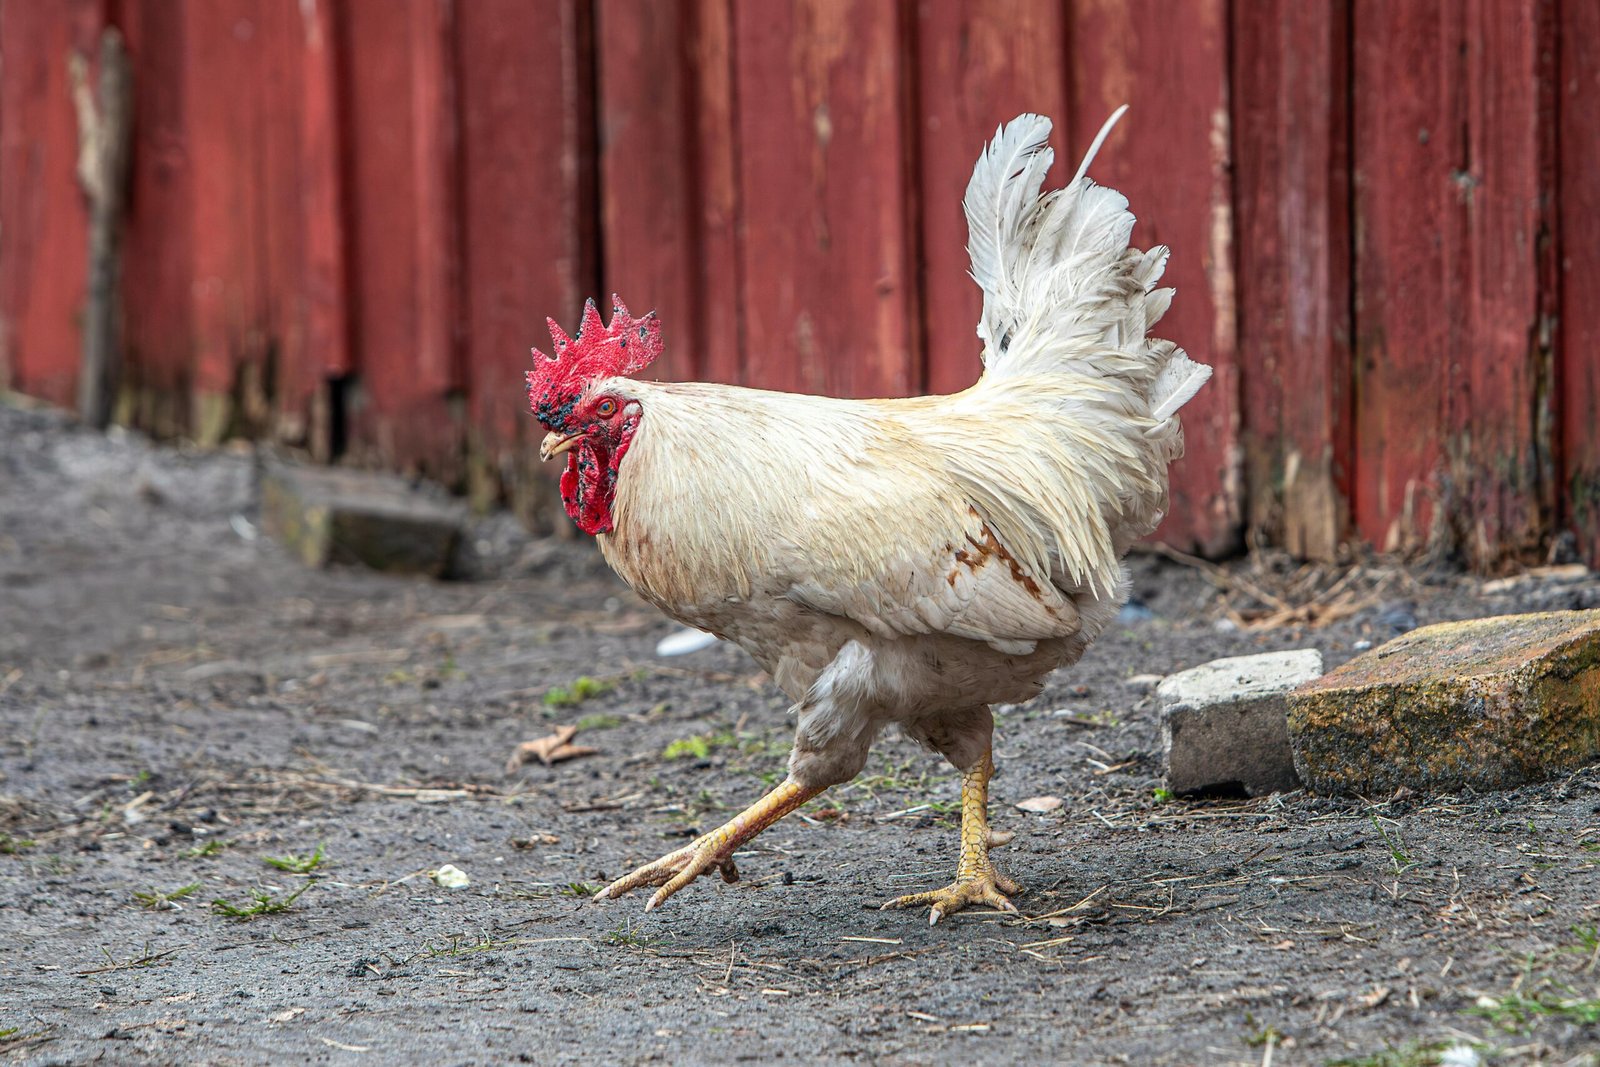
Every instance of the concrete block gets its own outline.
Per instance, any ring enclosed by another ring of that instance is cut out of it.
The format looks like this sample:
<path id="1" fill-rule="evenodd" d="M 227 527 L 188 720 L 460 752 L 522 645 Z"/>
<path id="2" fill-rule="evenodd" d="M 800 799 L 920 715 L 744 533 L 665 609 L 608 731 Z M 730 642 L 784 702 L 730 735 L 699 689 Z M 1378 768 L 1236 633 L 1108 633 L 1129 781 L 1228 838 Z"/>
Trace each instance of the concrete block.
<path id="1" fill-rule="evenodd" d="M 260 500 L 263 529 L 310 567 L 322 567 L 332 563 L 357 563 L 381 570 L 443 576 L 449 571 L 465 517 L 465 506 L 434 498 L 397 477 L 364 472 L 272 464 L 262 472 Z"/>
<path id="2" fill-rule="evenodd" d="M 1289 724 L 1297 771 L 1308 787 L 1319 792 L 1382 795 L 1403 786 L 1419 791 L 1505 788 L 1567 773 L 1600 759 L 1600 609 L 1504 616 L 1435 625 L 1419 629 L 1358 657 L 1290 695 Z"/>
<path id="3" fill-rule="evenodd" d="M 1322 673 L 1322 656 L 1318 650 L 1296 650 L 1222 659 L 1167 677 L 1157 687 L 1169 790 L 1180 794 L 1241 788 L 1251 796 L 1299 788 L 1286 726 L 1287 692 Z"/>

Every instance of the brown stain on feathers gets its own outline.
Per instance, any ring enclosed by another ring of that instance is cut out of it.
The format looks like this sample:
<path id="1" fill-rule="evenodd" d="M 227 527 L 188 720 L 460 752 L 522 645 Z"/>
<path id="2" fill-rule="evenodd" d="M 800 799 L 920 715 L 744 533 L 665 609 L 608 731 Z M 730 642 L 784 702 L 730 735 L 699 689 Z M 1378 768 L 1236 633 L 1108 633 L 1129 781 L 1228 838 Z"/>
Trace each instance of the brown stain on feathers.
<path id="1" fill-rule="evenodd" d="M 953 550 L 955 564 L 946 575 L 947 582 L 953 588 L 963 565 L 974 574 L 992 559 L 998 559 L 1007 565 L 1013 579 L 1020 585 L 1037 601 L 1044 605 L 1045 601 L 1040 585 L 1001 544 L 987 523 L 981 523 L 980 528 L 981 540 L 967 534 L 967 541 L 973 550 L 955 549 L 949 543 L 945 546 L 947 551 Z"/>

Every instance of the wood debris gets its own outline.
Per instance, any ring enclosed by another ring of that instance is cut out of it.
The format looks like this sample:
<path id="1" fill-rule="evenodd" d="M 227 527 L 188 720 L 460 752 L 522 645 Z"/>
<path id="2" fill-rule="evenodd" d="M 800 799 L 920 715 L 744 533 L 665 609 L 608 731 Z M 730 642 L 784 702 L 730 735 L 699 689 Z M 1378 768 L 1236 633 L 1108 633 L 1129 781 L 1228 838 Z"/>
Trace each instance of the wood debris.
<path id="1" fill-rule="evenodd" d="M 536 759 L 547 767 L 566 760 L 596 754 L 600 751 L 596 748 L 571 744 L 578 727 L 571 725 L 556 726 L 554 733 L 538 739 L 520 744 L 509 759 L 506 768 L 506 774 L 513 773 L 519 767 Z"/>
<path id="2" fill-rule="evenodd" d="M 1291 626 L 1323 627 L 1380 606 L 1394 584 L 1416 593 L 1417 583 L 1401 566 L 1358 562 L 1347 564 L 1296 563 L 1281 551 L 1253 550 L 1245 564 L 1224 567 L 1157 542 L 1144 550 L 1205 573 L 1222 595 L 1224 617 L 1242 630 L 1260 630 Z"/>

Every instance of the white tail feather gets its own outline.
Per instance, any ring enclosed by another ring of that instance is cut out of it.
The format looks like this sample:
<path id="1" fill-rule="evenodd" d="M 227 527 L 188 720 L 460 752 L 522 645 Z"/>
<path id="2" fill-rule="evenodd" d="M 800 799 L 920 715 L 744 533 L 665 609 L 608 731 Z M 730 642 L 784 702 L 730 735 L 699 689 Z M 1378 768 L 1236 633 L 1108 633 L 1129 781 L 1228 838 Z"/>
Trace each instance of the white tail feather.
<path id="1" fill-rule="evenodd" d="M 1128 109 L 1129 105 L 1125 104 L 1118 107 L 1105 122 L 1088 149 L 1070 185 L 1086 177 L 1088 169 L 1108 136 L 1117 123 Z"/>
<path id="2" fill-rule="evenodd" d="M 1048 142 L 1052 123 L 1040 115 L 1024 114 L 1001 128 L 976 165 L 965 198 L 973 276 L 985 293 L 979 331 L 987 377 L 1011 377 L 1061 371 L 1122 379 L 1139 394 L 1140 406 L 1157 424 L 1171 418 L 1210 376 L 1210 368 L 1188 359 L 1181 350 L 1148 337 L 1146 332 L 1170 307 L 1172 289 L 1155 289 L 1166 263 L 1167 249 L 1129 250 L 1134 219 L 1123 194 L 1089 180 L 1087 170 L 1126 109 L 1118 108 L 1099 130 L 1070 184 L 1040 196 L 1044 175 L 1054 158 Z"/>
<path id="3" fill-rule="evenodd" d="M 969 254 L 972 274 L 985 294 L 985 312 L 978 331 L 990 349 L 999 341 L 984 334 L 991 321 L 989 302 L 1013 306 L 1021 296 L 1013 288 L 1016 255 L 1026 246 L 1017 228 L 1025 224 L 1055 155 L 1048 144 L 1051 121 L 1039 115 L 1024 114 L 996 131 L 995 137 L 977 161 L 963 204 L 969 223 Z"/>
<path id="4" fill-rule="evenodd" d="M 1151 391 L 1153 406 L 1151 412 L 1151 419 L 1162 421 L 1170 418 L 1191 399 L 1211 376 L 1213 368 L 1195 362 L 1176 349 L 1172 356 L 1159 372 Z"/>

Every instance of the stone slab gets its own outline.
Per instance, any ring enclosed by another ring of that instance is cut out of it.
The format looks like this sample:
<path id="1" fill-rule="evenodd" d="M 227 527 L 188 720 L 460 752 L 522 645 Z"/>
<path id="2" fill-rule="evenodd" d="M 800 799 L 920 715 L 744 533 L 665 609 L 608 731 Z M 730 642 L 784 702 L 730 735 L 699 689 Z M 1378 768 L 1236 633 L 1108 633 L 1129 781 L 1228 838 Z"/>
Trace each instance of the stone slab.
<path id="1" fill-rule="evenodd" d="M 1178 794 L 1243 791 L 1253 796 L 1299 788 L 1288 738 L 1286 694 L 1293 688 L 1322 673 L 1322 657 L 1317 650 L 1296 650 L 1222 659 L 1169 676 L 1157 686 L 1168 788 Z"/>
<path id="2" fill-rule="evenodd" d="M 384 571 L 418 573 L 442 578 L 450 572 L 465 519 L 465 506 L 434 498 L 397 477 L 339 469 L 313 468 L 273 463 L 263 469 L 260 486 L 262 528 L 309 567 L 323 567 L 333 563 L 360 564 Z"/>
<path id="3" fill-rule="evenodd" d="M 1428 626 L 1400 637 L 1297 689 L 1289 698 L 1289 728 L 1297 772 L 1308 787 L 1318 792 L 1381 795 L 1403 787 L 1419 791 L 1502 789 L 1563 774 L 1600 760 L 1600 610 L 1503 616 Z"/>

